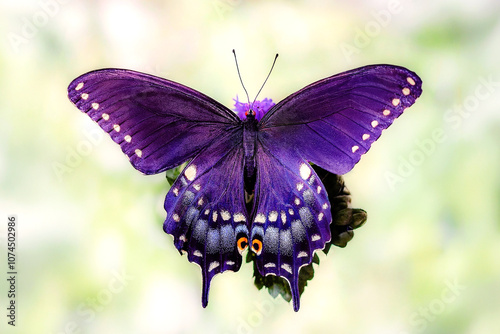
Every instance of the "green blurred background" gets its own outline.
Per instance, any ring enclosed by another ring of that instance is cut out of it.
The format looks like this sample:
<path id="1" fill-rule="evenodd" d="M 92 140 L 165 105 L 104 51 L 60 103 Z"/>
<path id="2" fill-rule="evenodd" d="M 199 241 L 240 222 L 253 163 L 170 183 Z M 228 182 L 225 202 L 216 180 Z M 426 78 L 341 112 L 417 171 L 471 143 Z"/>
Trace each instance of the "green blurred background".
<path id="1" fill-rule="evenodd" d="M 0 216 L 1 226 L 0 333 L 360 333 L 395 334 L 426 333 L 500 333 L 500 146 L 500 4 L 497 0 L 461 1 L 264 1 L 216 0 L 156 1 L 1 0 L 0 7 Z M 322 262 L 302 298 L 300 312 L 294 313 L 290 304 L 253 287 L 251 265 L 243 265 L 239 273 L 224 273 L 213 280 L 208 309 L 201 308 L 201 276 L 199 268 L 177 253 L 170 236 L 163 233 L 163 200 L 169 186 L 164 175 L 144 176 L 135 171 L 116 144 L 67 100 L 66 87 L 72 79 L 90 70 L 106 67 L 135 69 L 178 81 L 205 93 L 229 107 L 235 95 L 244 96 L 234 66 L 231 50 L 236 48 L 244 82 L 254 97 L 278 51 L 278 62 L 261 96 L 277 100 L 318 79 L 362 65 L 384 63 L 406 66 L 422 77 L 424 94 L 381 138 L 345 178 L 353 196 L 353 206 L 365 209 L 370 217 L 346 248 L 319 255 Z M 18 315 L 16 328 L 7 325 L 6 234 L 7 216 L 18 215 Z"/>

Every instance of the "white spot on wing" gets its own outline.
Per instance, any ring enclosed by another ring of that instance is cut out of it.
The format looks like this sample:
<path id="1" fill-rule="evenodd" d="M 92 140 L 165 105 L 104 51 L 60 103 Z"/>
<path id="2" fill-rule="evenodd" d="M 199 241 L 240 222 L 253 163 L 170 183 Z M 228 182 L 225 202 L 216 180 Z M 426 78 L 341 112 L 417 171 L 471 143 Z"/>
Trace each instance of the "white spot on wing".
<path id="1" fill-rule="evenodd" d="M 294 213 L 293 209 L 291 208 L 289 208 L 288 211 L 290 215 L 293 215 Z"/>
<path id="2" fill-rule="evenodd" d="M 378 125 L 379 124 L 378 121 L 375 120 L 371 122 L 371 126 L 374 128 L 376 128 Z"/>
<path id="3" fill-rule="evenodd" d="M 194 256 L 199 257 L 203 257 L 203 255 L 199 250 L 195 250 L 193 253 Z"/>
<path id="4" fill-rule="evenodd" d="M 82 92 L 81 97 L 83 100 L 87 100 L 89 96 L 87 93 L 83 93 Z"/>
<path id="5" fill-rule="evenodd" d="M 212 262 L 210 263 L 208 271 L 211 271 L 218 267 L 219 267 L 220 263 L 217 261 Z"/>
<path id="6" fill-rule="evenodd" d="M 196 166 L 194 165 L 190 165 L 186 170 L 184 174 L 189 181 L 193 181 L 195 179 L 196 175 Z"/>
<path id="7" fill-rule="evenodd" d="M 322 206 L 322 208 L 326 210 L 328 207 L 328 203 L 324 203 Z"/>
<path id="8" fill-rule="evenodd" d="M 177 187 L 173 189 L 173 192 L 175 196 L 178 196 L 179 192 L 179 190 Z"/>
<path id="9" fill-rule="evenodd" d="M 270 222 L 274 222 L 276 221 L 278 216 L 278 212 L 276 211 L 271 211 L 268 216 L 268 218 Z"/>
<path id="10" fill-rule="evenodd" d="M 400 101 L 400 99 L 395 98 L 392 100 L 392 104 L 395 106 L 399 105 Z"/>
<path id="11" fill-rule="evenodd" d="M 228 265 L 231 266 L 235 264 L 235 263 L 236 262 L 232 261 L 229 260 L 225 262 L 227 266 Z"/>
<path id="12" fill-rule="evenodd" d="M 410 85 L 414 86 L 415 84 L 415 80 L 414 82 L 413 78 L 409 77 L 407 77 L 407 81 Z"/>
<path id="13" fill-rule="evenodd" d="M 140 149 L 136 149 L 135 152 L 135 153 L 139 158 L 142 157 L 142 151 Z"/>
<path id="14" fill-rule="evenodd" d="M 119 132 L 120 130 L 120 125 L 116 124 L 115 125 L 114 123 L 113 128 L 116 132 Z"/>
<path id="15" fill-rule="evenodd" d="M 304 251 L 301 251 L 297 256 L 297 258 L 308 257 L 308 253 Z"/>
<path id="16" fill-rule="evenodd" d="M 288 264 L 285 263 L 281 265 L 281 268 L 285 270 L 291 274 L 293 274 L 291 266 Z"/>
<path id="17" fill-rule="evenodd" d="M 301 189 L 302 191 L 304 184 L 300 182 L 298 183 L 297 183 L 296 187 L 298 191 L 301 191 Z"/>
<path id="18" fill-rule="evenodd" d="M 311 237 L 311 241 L 313 241 L 313 242 L 321 239 L 320 235 L 316 234 Z"/>
<path id="19" fill-rule="evenodd" d="M 93 104 L 92 102 L 92 107 L 95 111 L 96 110 L 99 108 L 99 104 L 94 102 Z"/>
<path id="20" fill-rule="evenodd" d="M 212 216 L 213 222 L 216 222 L 218 217 L 218 215 L 217 211 L 214 210 Z"/>
<path id="21" fill-rule="evenodd" d="M 231 214 L 227 211 L 223 210 L 221 212 L 221 216 L 224 221 L 226 221 L 230 219 L 231 218 Z"/>
<path id="22" fill-rule="evenodd" d="M 276 264 L 274 263 L 269 262 L 271 263 L 267 263 L 263 266 L 266 268 L 272 268 L 276 267 Z"/>
<path id="23" fill-rule="evenodd" d="M 186 242 L 187 240 L 185 235 L 184 234 L 180 236 L 179 239 L 181 241 Z"/>
<path id="24" fill-rule="evenodd" d="M 281 211 L 280 213 L 282 222 L 284 224 L 286 224 L 287 218 L 285 211 Z"/>
<path id="25" fill-rule="evenodd" d="M 175 222 L 179 222 L 180 220 L 180 218 L 178 214 L 174 214 L 173 217 L 172 217 Z"/>
<path id="26" fill-rule="evenodd" d="M 205 203 L 204 202 L 203 198 L 200 198 L 198 201 L 198 205 L 201 206 Z"/>
<path id="27" fill-rule="evenodd" d="M 241 213 L 238 213 L 234 214 L 233 218 L 234 222 L 245 222 L 246 220 L 245 216 Z"/>
<path id="28" fill-rule="evenodd" d="M 410 94 L 410 89 L 405 87 L 402 91 L 405 96 L 406 94 L 406 96 Z"/>
<path id="29" fill-rule="evenodd" d="M 384 110 L 383 111 L 383 115 L 386 116 L 390 115 L 391 111 L 390 113 L 390 110 L 386 109 Z"/>
<path id="30" fill-rule="evenodd" d="M 310 168 L 307 164 L 303 163 L 302 163 L 300 167 L 300 175 L 304 180 L 308 179 L 311 174 L 311 172 Z"/>
<path id="31" fill-rule="evenodd" d="M 107 113 L 103 113 L 102 116 L 103 119 L 107 121 L 108 119 L 109 121 L 109 115 Z"/>
<path id="32" fill-rule="evenodd" d="M 300 205 L 300 199 L 296 197 L 294 201 L 294 202 L 296 205 Z"/>
<path id="33" fill-rule="evenodd" d="M 318 215 L 318 221 L 321 221 L 323 218 L 324 215 L 321 211 Z"/>
<path id="34" fill-rule="evenodd" d="M 129 143 L 130 143 L 132 138 L 131 137 L 130 135 L 126 135 L 124 138 L 125 141 Z"/>
<path id="35" fill-rule="evenodd" d="M 78 84 L 75 89 L 76 90 L 78 91 L 79 90 L 82 88 L 83 88 L 84 84 L 85 83 L 82 82 L 78 83 Z"/>
<path id="36" fill-rule="evenodd" d="M 352 148 L 352 152 L 355 153 L 359 148 L 359 146 L 353 146 Z"/>
<path id="37" fill-rule="evenodd" d="M 206 209 L 204 213 L 206 215 L 208 215 L 210 213 L 210 209 Z"/>
<path id="38" fill-rule="evenodd" d="M 201 189 L 201 185 L 199 184 L 195 184 L 194 183 L 193 188 L 198 191 Z"/>
<path id="39" fill-rule="evenodd" d="M 317 192 L 319 195 L 322 189 L 321 186 L 318 186 L 317 188 Z"/>
<path id="40" fill-rule="evenodd" d="M 368 134 L 363 134 L 362 138 L 364 141 L 370 138 L 370 135 Z"/>
<path id="41" fill-rule="evenodd" d="M 254 222 L 257 223 L 263 223 L 261 224 L 265 223 L 266 219 L 266 218 L 262 213 L 258 213 L 255 218 Z"/>

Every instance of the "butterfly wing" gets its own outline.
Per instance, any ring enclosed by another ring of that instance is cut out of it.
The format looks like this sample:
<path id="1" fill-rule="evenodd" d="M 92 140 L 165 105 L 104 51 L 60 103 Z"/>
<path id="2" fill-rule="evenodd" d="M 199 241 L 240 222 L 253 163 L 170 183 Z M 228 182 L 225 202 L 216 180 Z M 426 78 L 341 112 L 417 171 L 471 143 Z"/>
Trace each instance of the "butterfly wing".
<path id="1" fill-rule="evenodd" d="M 288 147 L 297 150 L 301 157 L 335 174 L 344 174 L 353 168 L 363 154 L 367 152 L 373 142 L 377 140 L 383 130 L 390 126 L 395 119 L 420 96 L 422 91 L 420 78 L 414 73 L 402 67 L 387 65 L 371 65 L 338 74 L 316 82 L 287 97 L 272 108 L 261 120 L 259 129 L 266 142 L 274 143 L 268 147 L 273 153 L 281 147 Z"/>
<path id="2" fill-rule="evenodd" d="M 299 311 L 299 271 L 302 266 L 311 263 L 315 250 L 324 248 L 325 243 L 331 240 L 330 224 L 332 220 L 328 196 L 321 181 L 308 162 L 292 151 L 281 149 L 272 151 L 268 148 L 275 143 L 259 141 L 256 157 L 257 171 L 255 190 L 255 207 L 252 215 L 253 219 L 250 238 L 253 251 L 257 254 L 255 261 L 260 274 L 264 276 L 271 274 L 283 277 L 289 282 L 292 294 L 294 310 Z"/>
<path id="3" fill-rule="evenodd" d="M 201 265 L 203 277 L 203 305 L 207 306 L 210 281 L 215 274 L 228 270 L 237 271 L 241 264 L 241 255 L 238 251 L 236 237 L 247 238 L 248 232 L 244 198 L 242 136 L 242 122 L 234 113 L 214 100 L 190 88 L 168 80 L 129 70 L 105 69 L 87 73 L 74 80 L 68 87 L 68 96 L 73 103 L 101 126 L 122 149 L 136 169 L 146 174 L 158 173 L 192 159 L 172 186 L 166 197 L 165 204 L 167 215 L 163 229 L 174 236 L 174 244 L 181 251 L 187 252 L 189 261 Z"/>
<path id="4" fill-rule="evenodd" d="M 252 225 L 250 230 L 252 247 L 257 254 L 255 261 L 261 276 L 272 274 L 286 278 L 290 284 L 295 311 L 299 310 L 299 269 L 311 263 L 315 250 L 324 248 L 331 238 L 330 224 L 332 220 L 330 203 L 324 186 L 308 162 L 314 163 L 333 173 L 343 174 L 351 170 L 370 146 L 391 123 L 408 107 L 412 105 L 421 93 L 421 81 L 416 74 L 400 67 L 387 65 L 375 65 L 364 67 L 333 76 L 314 83 L 291 95 L 273 107 L 259 122 L 257 162 L 257 177 Z M 254 246 L 262 241 L 260 253 Z"/>
<path id="5" fill-rule="evenodd" d="M 122 150 L 129 158 L 134 167 L 145 174 L 155 174 L 174 167 L 195 156 L 210 143 L 219 138 L 227 131 L 240 127 L 241 122 L 235 114 L 221 104 L 201 93 L 175 82 L 150 75 L 129 70 L 115 69 L 104 69 L 87 73 L 75 79 L 68 87 L 68 96 L 75 105 L 97 123 L 104 131 L 108 132 L 113 140 L 121 146 Z"/>
<path id="6" fill-rule="evenodd" d="M 188 260 L 196 263 L 201 267 L 203 278 L 202 306 L 208 305 L 208 296 L 211 280 L 217 273 L 221 273 L 227 270 L 238 271 L 241 265 L 242 258 L 241 253 L 248 243 L 247 213 L 245 208 L 244 177 L 244 153 L 242 143 L 242 132 L 224 133 L 222 140 L 201 152 L 188 164 L 172 186 L 165 200 L 165 208 L 167 215 L 164 225 L 164 231 L 174 236 L 174 245 L 182 252 L 187 252 Z"/>

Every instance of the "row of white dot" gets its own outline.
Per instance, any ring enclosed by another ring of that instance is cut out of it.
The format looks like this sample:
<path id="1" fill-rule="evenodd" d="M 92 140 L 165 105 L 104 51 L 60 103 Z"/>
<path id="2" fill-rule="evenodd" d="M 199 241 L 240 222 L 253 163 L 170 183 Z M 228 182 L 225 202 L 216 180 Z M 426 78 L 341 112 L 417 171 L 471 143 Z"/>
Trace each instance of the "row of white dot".
<path id="1" fill-rule="evenodd" d="M 79 91 L 80 90 L 84 87 L 84 82 L 79 82 L 81 83 L 78 83 L 75 89 L 75 90 Z M 131 142 L 132 138 L 130 135 L 124 135 L 124 140 L 129 143 Z M 94 110 L 98 110 L 99 108 L 99 104 L 95 102 L 94 101 L 91 105 Z M 106 121 L 108 121 L 110 117 L 109 118 L 109 114 L 105 113 L 104 113 L 100 116 Z M 121 129 L 119 124 L 115 124 L 114 123 L 113 128 L 116 132 L 120 132 L 120 128 Z M 139 158 L 142 157 L 142 151 L 139 149 L 135 149 L 135 153 Z M 83 100 L 87 100 L 89 97 L 88 93 L 83 93 L 82 92 L 81 97 Z"/>
<path id="2" fill-rule="evenodd" d="M 392 101 L 392 105 L 396 107 L 397 106 L 399 105 L 401 99 L 395 98 Z M 410 94 L 410 89 L 406 87 L 402 89 L 402 93 L 406 96 Z M 415 82 L 411 77 L 407 77 L 407 81 L 410 85 L 415 86 Z M 378 121 L 374 120 L 371 123 L 371 127 L 375 128 L 379 125 Z M 390 115 L 391 111 L 388 109 L 386 109 L 382 112 L 384 116 L 386 116 Z M 364 141 L 366 141 L 371 136 L 368 134 L 363 134 L 362 139 Z M 352 148 L 352 153 L 355 153 L 359 148 L 359 146 L 355 145 Z"/>

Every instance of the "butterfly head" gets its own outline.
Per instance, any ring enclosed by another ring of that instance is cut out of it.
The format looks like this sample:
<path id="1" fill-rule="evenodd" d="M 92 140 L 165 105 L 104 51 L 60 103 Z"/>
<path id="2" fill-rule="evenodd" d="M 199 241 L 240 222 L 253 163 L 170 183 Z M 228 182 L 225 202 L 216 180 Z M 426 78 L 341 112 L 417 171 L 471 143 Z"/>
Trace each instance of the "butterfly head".
<path id="1" fill-rule="evenodd" d="M 253 117 L 258 121 L 276 104 L 270 98 L 265 98 L 261 101 L 256 101 L 252 104 L 238 101 L 238 96 L 234 100 L 235 102 L 233 110 L 235 111 L 242 120 L 246 120 L 248 116 Z"/>
<path id="2" fill-rule="evenodd" d="M 245 113 L 246 118 L 253 117 L 251 118 L 255 118 L 256 114 L 254 110 L 253 109 L 249 109 L 249 110 L 245 112 Z"/>
<path id="3" fill-rule="evenodd" d="M 235 50 L 233 49 L 232 51 L 234 55 L 235 61 L 236 66 L 239 78 L 246 95 L 248 103 L 243 103 L 238 100 L 238 96 L 234 99 L 235 103 L 235 107 L 234 109 L 238 114 L 241 120 L 245 120 L 249 118 L 259 121 L 263 116 L 271 107 L 275 105 L 271 99 L 265 98 L 261 101 L 257 101 L 257 98 L 260 93 L 261 92 L 271 73 L 277 60 L 278 55 L 277 53 L 275 57 L 273 63 L 269 72 L 261 87 L 257 93 L 253 102 L 250 104 L 250 99 L 247 91 L 243 83 L 239 68 Z"/>

